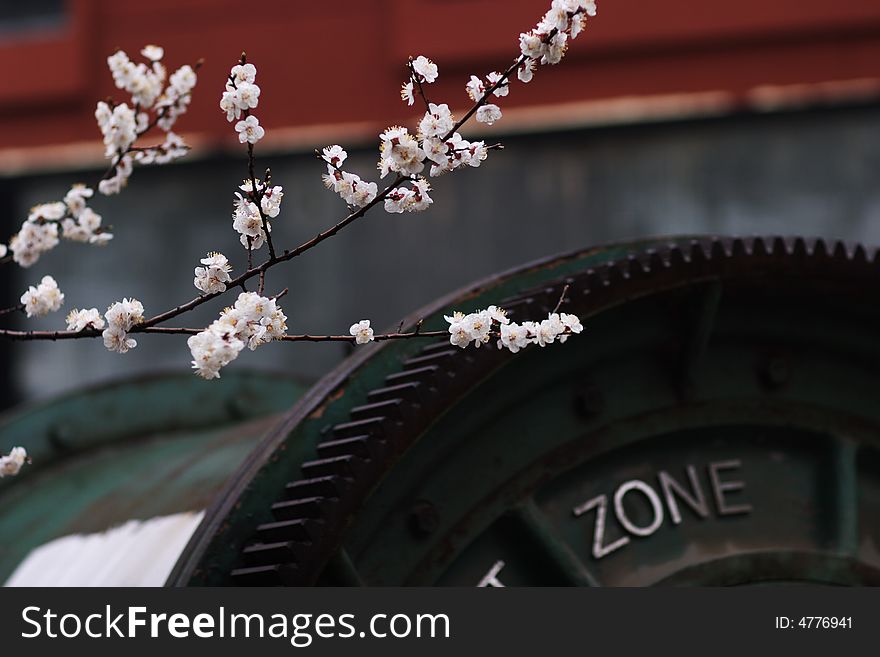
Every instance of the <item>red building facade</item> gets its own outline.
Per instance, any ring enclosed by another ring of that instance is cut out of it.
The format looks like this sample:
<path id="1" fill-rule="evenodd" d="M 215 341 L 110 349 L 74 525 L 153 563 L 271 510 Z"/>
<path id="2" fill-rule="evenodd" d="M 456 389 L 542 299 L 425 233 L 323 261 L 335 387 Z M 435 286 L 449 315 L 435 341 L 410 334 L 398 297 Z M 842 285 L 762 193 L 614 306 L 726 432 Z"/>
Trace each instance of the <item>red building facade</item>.
<path id="1" fill-rule="evenodd" d="M 464 84 L 471 73 L 483 74 L 506 65 L 518 53 L 517 34 L 531 27 L 547 6 L 547 0 L 381 0 L 335 3 L 271 0 L 250 7 L 228 0 L 153 0 L 146 4 L 105 0 L 67 0 L 53 24 L 0 34 L 0 57 L 12 64 L 16 84 L 0 86 L 0 171 L 11 174 L 94 164 L 102 157 L 92 113 L 97 99 L 116 93 L 104 61 L 118 46 L 133 54 L 148 42 L 164 46 L 169 67 L 204 59 L 191 111 L 177 125 L 202 154 L 224 148 L 234 140 L 217 104 L 226 72 L 243 48 L 258 66 L 264 94 L 259 117 L 269 130 L 266 145 L 283 152 L 310 148 L 329 139 L 368 143 L 387 124 L 410 119 L 412 112 L 397 98 L 407 56 L 425 54 L 438 63 L 441 75 L 431 94 L 454 108 L 466 106 Z M 599 0 L 599 14 L 571 48 L 562 66 L 542 68 L 534 84 L 517 86 L 503 103 L 507 119 L 498 125 L 504 131 L 539 131 L 584 125 L 828 103 L 864 102 L 880 97 L 880 3 L 870 0 L 789 0 L 725 2 Z"/>

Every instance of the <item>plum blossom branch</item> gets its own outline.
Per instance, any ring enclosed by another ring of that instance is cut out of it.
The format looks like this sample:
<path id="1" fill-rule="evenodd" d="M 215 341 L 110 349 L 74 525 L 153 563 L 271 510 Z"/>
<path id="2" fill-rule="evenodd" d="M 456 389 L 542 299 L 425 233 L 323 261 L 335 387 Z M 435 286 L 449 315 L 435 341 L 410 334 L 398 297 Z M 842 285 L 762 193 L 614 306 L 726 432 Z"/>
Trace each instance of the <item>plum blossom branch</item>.
<path id="1" fill-rule="evenodd" d="M 266 134 L 252 110 L 258 107 L 260 89 L 255 80 L 257 68 L 243 54 L 231 71 L 219 103 L 248 152 L 248 177 L 235 194 L 233 226 L 247 252 L 247 270 L 235 277 L 226 256 L 211 251 L 195 269 L 193 283 L 202 294 L 158 315 L 145 319 L 141 302 L 128 298 L 111 305 L 103 317 L 95 308 L 71 311 L 67 331 L 17 331 L 0 329 L 0 337 L 24 340 L 63 340 L 103 336 L 106 348 L 123 353 L 138 345 L 130 335 L 139 333 L 188 335 L 194 370 L 205 378 L 218 378 L 220 369 L 236 358 L 246 345 L 250 350 L 272 341 L 345 341 L 363 344 L 373 341 L 448 336 L 451 345 L 478 347 L 496 338 L 498 347 L 515 352 L 533 343 L 543 347 L 584 330 L 576 316 L 558 312 L 568 291 L 567 285 L 553 311 L 543 321 L 510 322 L 504 310 L 494 306 L 468 314 L 457 312 L 447 317 L 448 331 L 421 331 L 421 321 L 412 332 L 374 334 L 368 319 L 352 324 L 348 335 L 287 335 L 287 317 L 277 303 L 283 295 L 264 297 L 267 270 L 313 249 L 382 203 L 388 213 L 425 211 L 433 202 L 428 181 L 419 174 L 430 164 L 430 176 L 439 176 L 465 165 L 478 168 L 490 151 L 503 146 L 465 141 L 457 131 L 471 118 L 490 125 L 502 117 L 500 107 L 488 101 L 508 96 L 513 72 L 523 84 L 530 81 L 538 64 L 557 64 L 570 42 L 583 29 L 586 16 L 596 15 L 594 0 L 555 0 L 535 29 L 520 35 L 520 54 L 504 72 L 471 77 L 465 89 L 474 104 L 456 121 L 447 105 L 429 102 L 424 87 L 438 79 L 438 66 L 424 56 L 408 59 L 409 81 L 402 86 L 401 97 L 412 106 L 416 87 L 427 108 L 415 134 L 395 125 L 381 133 L 379 169 L 382 178 L 394 172 L 393 181 L 383 189 L 341 168 L 348 154 L 338 145 L 328 146 L 319 154 L 326 164 L 324 183 L 343 198 L 351 210 L 346 216 L 293 249 L 277 252 L 271 240 L 271 220 L 279 215 L 283 189 L 272 185 L 269 169 L 261 182 L 255 175 L 254 145 Z M 155 149 L 134 147 L 134 141 L 150 123 L 140 109 L 153 106 L 157 99 L 129 78 L 139 76 L 151 84 L 164 79 L 160 48 L 148 47 L 142 53 L 153 62 L 152 67 L 131 65 L 124 53 L 116 53 L 109 61 L 118 86 L 132 92 L 134 109 L 100 103 L 97 113 L 109 155 L 114 157 L 117 178 L 124 173 L 126 157 L 140 160 Z M 225 308 L 211 325 L 202 329 L 158 326 L 238 287 L 242 289 L 233 306 Z M 65 298 L 51 277 L 23 294 L 21 307 L 30 317 L 58 309 Z M 80 214 L 91 189 L 77 191 L 66 204 L 47 204 L 30 223 L 38 229 L 53 225 L 56 235 L 37 236 L 57 243 L 57 226 L 74 203 Z M 195 74 L 190 68 L 183 89 L 172 83 L 178 96 L 156 110 L 155 123 L 164 128 L 187 105 Z M 266 242 L 270 254 L 262 264 L 254 265 L 254 255 Z M 248 292 L 246 282 L 257 276 L 258 292 Z M 101 193 L 113 193 L 113 185 L 106 178 Z M 6 257 L 5 245 L 0 245 L 0 259 Z"/>
<path id="2" fill-rule="evenodd" d="M 95 186 L 102 195 L 118 194 L 126 185 L 134 165 L 164 164 L 184 155 L 190 150 L 172 130 L 175 120 L 187 110 L 197 78 L 196 73 L 201 61 L 194 66 L 184 65 L 168 77 L 162 59 L 165 51 L 157 46 L 147 46 L 140 52 L 148 62 L 136 64 L 121 50 L 108 57 L 107 62 L 117 87 L 131 94 L 131 106 L 108 99 L 97 104 L 95 116 L 104 139 L 105 156 L 111 160 L 109 168 Z M 93 188 L 76 183 L 61 202 L 39 204 L 33 208 L 17 233 L 10 238 L 9 247 L 0 243 L 0 264 L 14 262 L 25 268 L 33 266 L 43 253 L 59 245 L 59 238 L 99 245 L 106 244 L 113 236 L 109 229 L 102 225 L 102 218 L 86 204 L 94 192 Z M 137 140 L 157 126 L 165 132 L 165 139 L 161 144 L 144 147 L 135 146 Z"/>

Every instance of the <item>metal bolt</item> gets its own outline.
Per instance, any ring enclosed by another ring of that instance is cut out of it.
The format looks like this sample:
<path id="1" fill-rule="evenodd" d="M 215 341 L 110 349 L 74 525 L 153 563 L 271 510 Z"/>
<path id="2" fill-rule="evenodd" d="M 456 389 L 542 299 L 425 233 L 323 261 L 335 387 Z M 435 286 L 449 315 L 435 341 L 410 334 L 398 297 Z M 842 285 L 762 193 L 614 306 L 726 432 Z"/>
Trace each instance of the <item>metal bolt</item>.
<path id="1" fill-rule="evenodd" d="M 420 538 L 424 538 L 432 534 L 439 528 L 440 520 L 439 513 L 434 505 L 430 502 L 422 500 L 415 503 L 412 508 L 410 513 L 409 524 L 410 529 L 415 536 Z"/>
<path id="2" fill-rule="evenodd" d="M 603 412 L 605 408 L 605 397 L 597 385 L 589 384 L 581 388 L 576 392 L 574 401 L 576 410 L 579 415 L 588 419 L 593 418 Z"/>
<path id="3" fill-rule="evenodd" d="M 766 387 L 770 389 L 777 389 L 782 387 L 789 381 L 791 374 L 791 369 L 789 361 L 786 357 L 776 354 L 765 358 L 760 365 L 758 374 L 761 380 Z"/>

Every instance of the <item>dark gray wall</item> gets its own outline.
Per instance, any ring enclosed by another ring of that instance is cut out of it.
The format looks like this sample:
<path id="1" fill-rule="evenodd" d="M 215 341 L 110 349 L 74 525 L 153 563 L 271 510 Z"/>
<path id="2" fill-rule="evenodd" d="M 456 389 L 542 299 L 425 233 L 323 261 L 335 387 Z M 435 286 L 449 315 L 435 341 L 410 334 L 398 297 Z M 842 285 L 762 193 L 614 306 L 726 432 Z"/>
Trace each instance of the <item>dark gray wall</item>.
<path id="1" fill-rule="evenodd" d="M 435 207 L 422 215 L 389 215 L 377 210 L 316 250 L 269 273 L 268 290 L 291 289 L 283 302 L 291 332 L 345 332 L 352 321 L 369 316 L 378 327 L 395 326 L 401 317 L 447 291 L 494 272 L 553 253 L 609 241 L 650 235 L 692 233 L 754 233 L 817 234 L 880 243 L 880 107 L 864 108 L 767 116 L 743 116 L 687 123 L 633 126 L 503 138 L 507 150 L 492 154 L 483 167 L 436 180 Z M 106 250 L 65 243 L 32 269 L 14 272 L 16 295 L 47 272 L 55 275 L 67 297 L 65 309 L 93 305 L 101 309 L 128 294 L 141 299 L 150 315 L 193 297 L 192 268 L 209 248 L 224 251 L 242 271 L 245 256 L 231 228 L 230 201 L 246 166 L 244 161 L 205 161 L 137 171 L 122 196 L 96 201 L 95 206 L 116 229 L 116 238 Z M 99 380 L 165 368 L 187 369 L 190 357 L 183 337 L 142 336 L 139 348 L 126 355 L 111 354 L 97 341 L 13 344 L 13 377 L 22 398 L 38 398 Z M 259 160 L 260 167 L 272 166 L 276 183 L 285 186 L 283 213 L 274 223 L 276 244 L 292 247 L 343 216 L 344 204 L 320 185 L 321 164 L 309 155 Z M 232 367 L 253 366 L 289 370 L 317 378 L 345 355 L 340 344 L 279 344 L 244 353 Z M 81 174 L 26 178 L 16 183 L 17 216 L 23 218 L 32 203 L 58 199 Z M 373 151 L 354 154 L 347 167 L 367 177 L 374 173 Z M 218 304 L 210 306 L 184 324 L 202 325 L 217 316 Z M 65 310 L 28 326 L 39 328 L 62 327 Z M 10 268 L 5 268 L 2 281 L 9 285 Z"/>

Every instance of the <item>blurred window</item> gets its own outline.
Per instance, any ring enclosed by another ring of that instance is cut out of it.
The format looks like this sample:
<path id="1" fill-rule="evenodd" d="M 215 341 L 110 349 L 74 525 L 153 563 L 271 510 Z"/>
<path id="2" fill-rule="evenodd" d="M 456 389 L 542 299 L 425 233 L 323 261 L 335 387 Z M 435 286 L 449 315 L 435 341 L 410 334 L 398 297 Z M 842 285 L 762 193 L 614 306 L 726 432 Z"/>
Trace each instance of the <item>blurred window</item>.
<path id="1" fill-rule="evenodd" d="M 0 39 L 16 36 L 20 36 L 24 33 L 36 32 L 37 33 L 49 30 L 54 31 L 66 24 L 67 14 L 65 0 L 28 0 L 24 2 L 0 2 Z"/>

